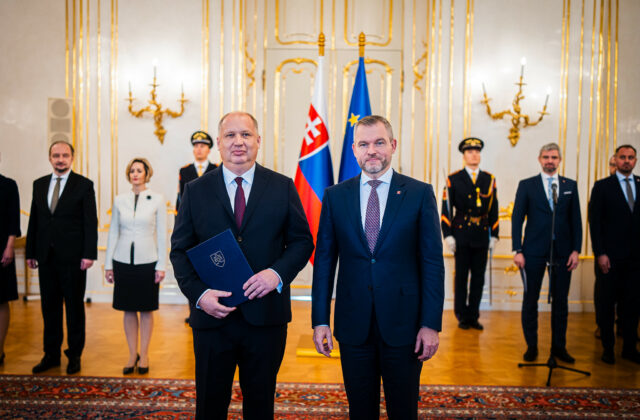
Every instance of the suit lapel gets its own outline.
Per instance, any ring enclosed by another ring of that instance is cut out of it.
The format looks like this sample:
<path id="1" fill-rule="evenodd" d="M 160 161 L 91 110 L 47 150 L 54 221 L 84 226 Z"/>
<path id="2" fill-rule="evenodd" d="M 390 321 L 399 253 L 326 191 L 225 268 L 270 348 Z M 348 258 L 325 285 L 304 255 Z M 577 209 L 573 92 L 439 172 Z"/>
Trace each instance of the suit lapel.
<path id="1" fill-rule="evenodd" d="M 640 211 L 640 177 L 634 175 L 633 177 L 635 181 L 635 187 L 636 197 L 634 207 L 634 212 L 636 212 Z"/>
<path id="2" fill-rule="evenodd" d="M 361 215 L 360 190 L 361 175 L 359 175 L 346 182 L 347 192 L 346 190 L 347 198 L 347 211 L 351 218 L 351 221 L 358 236 L 364 248 L 369 252 L 369 247 L 363 227 Z"/>
<path id="3" fill-rule="evenodd" d="M 48 191 L 49 185 L 51 181 L 51 176 L 46 176 L 48 177 L 41 178 L 39 182 L 34 186 L 37 190 L 36 195 L 37 199 L 40 200 L 40 205 L 45 208 L 48 215 L 52 215 L 49 207 L 48 198 Z"/>
<path id="4" fill-rule="evenodd" d="M 405 195 L 404 181 L 403 183 L 399 176 L 394 170 L 389 189 L 387 201 L 381 227 L 376 245 L 375 251 L 377 251 L 389 232 L 397 213 L 406 194 Z"/>
<path id="5" fill-rule="evenodd" d="M 552 213 L 546 193 L 545 189 L 546 187 L 544 184 L 545 179 L 539 174 L 535 179 L 537 187 L 535 189 L 537 192 L 538 198 L 534 199 L 537 201 L 540 201 L 544 203 L 544 207 L 548 213 Z"/>
<path id="6" fill-rule="evenodd" d="M 271 179 L 271 174 L 265 170 L 261 166 L 256 163 L 256 169 L 254 175 L 253 184 L 252 184 L 240 231 L 244 229 L 252 215 L 255 211 L 263 195 L 266 190 Z"/>
<path id="7" fill-rule="evenodd" d="M 60 196 L 56 208 L 57 211 L 62 205 L 65 205 L 69 198 L 68 197 L 72 194 L 78 179 L 78 176 L 72 171 L 70 171 L 66 184 Z"/>
<path id="8" fill-rule="evenodd" d="M 214 188 L 215 193 L 222 205 L 227 214 L 233 222 L 233 227 L 236 231 L 235 219 L 226 187 L 222 170 L 220 166 L 218 173 L 214 174 L 213 178 Z"/>

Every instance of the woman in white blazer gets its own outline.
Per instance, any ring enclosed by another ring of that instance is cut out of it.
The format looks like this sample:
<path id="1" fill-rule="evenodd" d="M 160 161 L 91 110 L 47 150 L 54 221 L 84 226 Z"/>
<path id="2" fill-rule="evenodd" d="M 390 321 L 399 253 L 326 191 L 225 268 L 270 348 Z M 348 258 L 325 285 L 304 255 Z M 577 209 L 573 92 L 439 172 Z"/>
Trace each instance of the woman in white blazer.
<path id="1" fill-rule="evenodd" d="M 123 374 L 132 374 L 136 368 L 139 374 L 147 373 L 149 368 L 148 349 L 153 327 L 153 311 L 158 310 L 159 292 L 159 284 L 165 276 L 167 238 L 165 201 L 163 195 L 147 189 L 146 184 L 154 173 L 147 159 L 135 157 L 127 166 L 127 178 L 133 187 L 131 191 L 117 196 L 114 200 L 108 238 L 105 266 L 105 277 L 107 282 L 114 284 L 113 308 L 124 311 L 124 327 L 129 349 L 129 361 L 123 369 Z M 138 335 L 140 342 L 138 353 Z"/>

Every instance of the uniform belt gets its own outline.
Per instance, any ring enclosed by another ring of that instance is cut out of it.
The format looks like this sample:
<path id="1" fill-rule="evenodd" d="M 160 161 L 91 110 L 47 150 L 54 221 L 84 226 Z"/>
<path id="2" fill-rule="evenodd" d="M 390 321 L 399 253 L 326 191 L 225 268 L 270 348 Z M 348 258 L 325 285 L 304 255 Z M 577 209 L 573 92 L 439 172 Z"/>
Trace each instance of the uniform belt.
<path id="1" fill-rule="evenodd" d="M 481 216 L 474 217 L 472 216 L 467 216 L 467 220 L 472 223 L 477 225 L 481 225 L 480 224 L 483 219 L 487 219 L 487 216 L 485 215 Z"/>

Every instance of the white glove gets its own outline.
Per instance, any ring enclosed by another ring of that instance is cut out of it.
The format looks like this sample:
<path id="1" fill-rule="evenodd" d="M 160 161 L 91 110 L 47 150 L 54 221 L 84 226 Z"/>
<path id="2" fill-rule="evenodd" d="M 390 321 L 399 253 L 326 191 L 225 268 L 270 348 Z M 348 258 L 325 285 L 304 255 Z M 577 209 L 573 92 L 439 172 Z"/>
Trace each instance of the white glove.
<path id="1" fill-rule="evenodd" d="M 498 238 L 491 236 L 489 243 L 489 249 L 494 251 L 496 243 L 498 242 Z"/>
<path id="2" fill-rule="evenodd" d="M 447 236 L 444 240 L 444 241 L 449 249 L 452 253 L 455 253 L 456 249 L 456 241 L 454 237 L 452 236 Z"/>

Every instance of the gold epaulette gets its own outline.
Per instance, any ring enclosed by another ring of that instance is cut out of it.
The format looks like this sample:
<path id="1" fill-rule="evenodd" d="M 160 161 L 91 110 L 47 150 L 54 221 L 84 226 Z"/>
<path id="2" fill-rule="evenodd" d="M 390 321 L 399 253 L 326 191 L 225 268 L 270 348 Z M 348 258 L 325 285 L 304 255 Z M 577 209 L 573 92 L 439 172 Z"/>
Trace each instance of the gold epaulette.
<path id="1" fill-rule="evenodd" d="M 191 163 L 189 163 L 181 167 L 181 169 L 187 168 L 189 166 L 193 164 Z"/>

